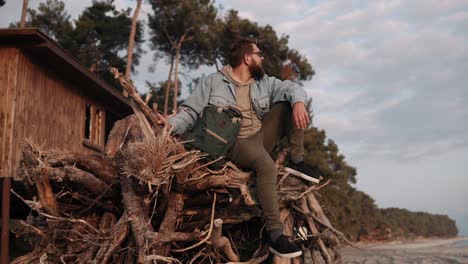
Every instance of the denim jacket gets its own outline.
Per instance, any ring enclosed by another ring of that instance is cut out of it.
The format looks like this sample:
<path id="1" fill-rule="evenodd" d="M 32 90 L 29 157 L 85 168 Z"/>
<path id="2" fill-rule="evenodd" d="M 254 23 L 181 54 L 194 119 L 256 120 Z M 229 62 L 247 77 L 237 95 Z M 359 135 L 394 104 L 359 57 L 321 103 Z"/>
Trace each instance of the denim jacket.
<path id="1" fill-rule="evenodd" d="M 191 130 L 197 118 L 208 104 L 225 107 L 230 106 L 235 108 L 236 104 L 235 85 L 225 76 L 220 72 L 216 72 L 200 80 L 198 84 L 191 95 L 181 104 L 179 112 L 168 120 L 169 124 L 172 125 L 172 133 L 180 135 L 185 133 Z M 282 101 L 287 101 L 292 105 L 297 102 L 306 102 L 307 95 L 304 89 L 296 83 L 289 81 L 282 81 L 276 78 L 265 75 L 263 78 L 253 83 L 250 90 L 253 108 L 260 121 L 265 114 L 269 112 L 271 106 L 276 103 Z"/>

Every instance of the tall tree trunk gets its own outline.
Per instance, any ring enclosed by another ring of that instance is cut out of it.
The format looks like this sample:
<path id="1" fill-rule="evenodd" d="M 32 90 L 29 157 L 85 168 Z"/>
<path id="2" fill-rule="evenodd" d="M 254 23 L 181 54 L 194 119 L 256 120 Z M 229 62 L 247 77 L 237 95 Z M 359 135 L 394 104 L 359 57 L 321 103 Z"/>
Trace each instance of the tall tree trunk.
<path id="1" fill-rule="evenodd" d="M 219 68 L 217 59 L 217 55 L 218 54 L 214 53 L 214 62 L 216 69 L 216 71 L 219 71 Z"/>
<path id="2" fill-rule="evenodd" d="M 23 5 L 21 18 L 20 23 L 20 28 L 21 28 L 25 27 L 27 11 L 28 7 L 28 4 L 29 0 L 23 0 Z"/>
<path id="3" fill-rule="evenodd" d="M 131 74 L 131 69 L 133 57 L 133 51 L 135 40 L 135 36 L 138 18 L 139 13 L 141 6 L 142 0 L 137 0 L 137 6 L 134 12 L 129 40 L 127 55 L 127 63 L 126 67 L 125 76 L 128 80 L 130 80 Z M 128 93 L 124 89 L 123 94 L 127 97 L 128 97 Z"/>
<path id="4" fill-rule="evenodd" d="M 173 110 L 172 108 L 173 113 L 177 113 L 177 107 L 178 91 L 179 87 L 178 76 L 178 70 L 180 53 L 182 42 L 179 42 L 179 43 L 176 49 L 175 63 L 174 78 L 174 86 L 173 105 Z"/>
<path id="5" fill-rule="evenodd" d="M 172 75 L 174 63 L 174 56 L 172 56 L 171 59 L 171 64 L 168 76 L 168 78 L 165 89 L 164 106 L 164 113 L 163 111 L 164 117 L 166 117 L 168 113 L 169 97 L 169 93 L 171 86 L 172 79 Z"/>
<path id="6" fill-rule="evenodd" d="M 175 65 L 174 76 L 174 88 L 173 107 L 173 113 L 177 113 L 177 102 L 179 86 L 178 71 L 178 70 L 180 55 L 181 48 L 183 43 L 186 39 L 188 30 L 186 30 L 175 47 L 176 49 Z"/>

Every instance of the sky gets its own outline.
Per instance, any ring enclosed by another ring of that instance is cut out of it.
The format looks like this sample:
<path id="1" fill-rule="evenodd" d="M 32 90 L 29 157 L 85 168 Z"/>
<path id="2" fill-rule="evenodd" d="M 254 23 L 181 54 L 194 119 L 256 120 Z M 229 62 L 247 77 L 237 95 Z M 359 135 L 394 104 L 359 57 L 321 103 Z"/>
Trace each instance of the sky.
<path id="1" fill-rule="evenodd" d="M 396 207 L 439 214 L 447 214 L 456 221 L 461 235 L 468 236 L 468 29 L 468 0 L 351 1 L 259 0 L 215 1 L 225 9 L 237 9 L 241 16 L 257 22 L 261 25 L 271 24 L 279 35 L 289 35 L 289 46 L 305 55 L 317 73 L 310 81 L 304 82 L 304 88 L 313 100 L 314 126 L 326 130 L 327 136 L 337 143 L 348 164 L 357 168 L 357 188 L 371 195 L 380 208 Z M 133 78 L 141 91 L 145 91 L 144 81 L 162 81 L 166 79 L 169 67 L 164 59 L 156 62 L 156 72 L 149 72 L 148 68 L 152 63 L 152 50 L 148 46 Z M 6 5 L 0 9 L 0 27 L 7 27 L 10 22 L 19 20 L 21 13 L 21 0 L 7 0 Z M 64 0 L 67 10 L 74 19 L 86 6 L 90 5 L 91 0 Z M 216 70 L 207 66 L 195 71 L 183 70 L 190 79 Z M 124 0 L 115 0 L 118 8 L 135 7 L 135 1 Z M 141 18 L 145 19 L 151 9 L 148 4 L 143 4 Z M 40 0 L 30 0 L 30 7 L 36 8 Z"/>

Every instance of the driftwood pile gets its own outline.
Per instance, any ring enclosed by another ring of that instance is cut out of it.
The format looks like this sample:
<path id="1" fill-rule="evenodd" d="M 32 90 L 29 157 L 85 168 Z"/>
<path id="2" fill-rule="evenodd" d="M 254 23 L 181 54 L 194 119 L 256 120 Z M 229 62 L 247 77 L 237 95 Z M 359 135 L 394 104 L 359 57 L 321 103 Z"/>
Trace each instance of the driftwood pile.
<path id="1" fill-rule="evenodd" d="M 230 263 L 307 263 L 304 257 L 288 260 L 276 258 L 269 255 L 261 213 L 255 198 L 255 182 L 253 173 L 242 171 L 228 161 L 221 170 L 211 170 L 208 163 L 202 163 L 204 155 L 197 150 L 187 151 L 179 140 L 171 137 L 167 129 L 156 125 L 156 115 L 140 98 L 131 84 L 117 72 L 113 72 L 133 99 L 134 114 L 117 122 L 110 133 L 104 155 L 86 155 L 55 150 L 44 150 L 30 141 L 26 140 L 18 179 L 27 191 L 22 193 L 12 192 L 32 209 L 27 219 L 19 221 L 22 226 L 17 235 L 26 235 L 34 245 L 33 251 L 15 259 L 13 263 Z M 279 153 L 278 165 L 281 171 L 277 185 L 279 193 L 281 218 L 287 235 L 291 236 L 303 249 L 313 263 L 340 263 L 339 246 L 346 241 L 342 233 L 332 227 L 315 197 L 321 187 L 284 172 L 281 167 L 286 151 Z"/>

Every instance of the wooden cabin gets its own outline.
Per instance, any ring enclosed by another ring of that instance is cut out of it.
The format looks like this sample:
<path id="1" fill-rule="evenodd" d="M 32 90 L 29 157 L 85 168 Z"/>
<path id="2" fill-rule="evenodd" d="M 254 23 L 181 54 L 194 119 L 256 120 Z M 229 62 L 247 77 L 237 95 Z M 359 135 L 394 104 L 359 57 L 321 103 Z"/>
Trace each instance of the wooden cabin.
<path id="1" fill-rule="evenodd" d="M 26 29 L 0 29 L 0 177 L 2 184 L 2 200 L 1 243 L 0 263 L 8 263 L 8 251 L 9 237 L 8 228 L 11 178 L 15 177 L 21 154 L 21 144 L 23 139 L 30 138 L 33 142 L 44 145 L 45 149 L 54 148 L 83 153 L 97 153 L 103 151 L 106 139 L 115 121 L 125 117 L 132 112 L 129 102 L 120 92 L 102 80 L 78 62 L 75 58 L 42 32 L 34 28 Z"/>
<path id="2" fill-rule="evenodd" d="M 52 147 L 75 152 L 89 153 L 102 151 L 108 134 L 114 122 L 131 113 L 131 108 L 127 99 L 118 91 L 92 73 L 56 43 L 37 29 L 0 29 L 0 175 L 4 177 L 14 177 L 20 154 L 21 141 L 25 138 L 31 138 L 35 143 L 44 144 L 47 149 Z"/>

